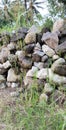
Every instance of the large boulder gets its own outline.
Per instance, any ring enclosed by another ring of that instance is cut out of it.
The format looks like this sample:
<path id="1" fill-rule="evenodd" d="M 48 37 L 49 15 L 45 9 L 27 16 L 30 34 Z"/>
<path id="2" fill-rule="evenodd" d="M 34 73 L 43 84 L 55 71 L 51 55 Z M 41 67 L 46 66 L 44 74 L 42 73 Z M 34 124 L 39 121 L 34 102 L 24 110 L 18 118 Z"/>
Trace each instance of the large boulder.
<path id="1" fill-rule="evenodd" d="M 64 20 L 63 19 L 59 19 L 56 21 L 55 22 L 53 26 L 53 30 L 51 31 L 55 32 L 58 31 L 62 31 L 64 23 Z"/>
<path id="2" fill-rule="evenodd" d="M 42 37 L 42 43 L 44 41 L 48 46 L 54 49 L 58 46 L 58 43 L 59 41 L 57 33 L 56 33 L 46 32 L 48 33 L 44 33 Z"/>

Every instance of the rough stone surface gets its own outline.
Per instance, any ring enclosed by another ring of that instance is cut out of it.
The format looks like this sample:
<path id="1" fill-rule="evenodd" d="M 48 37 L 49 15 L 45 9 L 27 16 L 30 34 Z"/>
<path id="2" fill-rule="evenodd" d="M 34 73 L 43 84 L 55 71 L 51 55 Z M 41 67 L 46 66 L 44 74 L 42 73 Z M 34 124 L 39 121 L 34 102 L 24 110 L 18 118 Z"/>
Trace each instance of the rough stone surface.
<path id="1" fill-rule="evenodd" d="M 56 60 L 60 58 L 59 56 L 55 54 L 55 56 L 54 54 L 52 58 L 54 59 L 52 60 Z"/>
<path id="2" fill-rule="evenodd" d="M 22 62 L 22 61 L 25 56 L 25 52 L 20 50 L 18 51 L 16 51 L 15 55 L 17 55 L 19 61 Z"/>
<path id="3" fill-rule="evenodd" d="M 65 76 L 66 74 L 66 64 L 64 59 L 62 58 L 60 58 L 53 63 L 51 68 L 53 72 L 57 73 L 57 74 Z"/>
<path id="4" fill-rule="evenodd" d="M 9 69 L 7 68 L 11 67 L 11 65 L 9 61 L 5 61 L 7 62 L 3 63 L 3 68 L 5 69 Z"/>
<path id="5" fill-rule="evenodd" d="M 44 67 L 44 63 L 40 62 L 34 62 L 34 66 L 38 68 L 38 69 L 42 69 Z"/>
<path id="6" fill-rule="evenodd" d="M 30 45 L 26 45 L 24 48 L 25 53 L 31 54 L 29 53 L 31 53 L 32 55 L 35 44 L 28 44 Z"/>
<path id="7" fill-rule="evenodd" d="M 38 68 L 33 66 L 32 69 L 29 70 L 26 75 L 28 77 L 32 77 L 36 76 L 36 74 L 38 70 Z"/>
<path id="8" fill-rule="evenodd" d="M 58 35 L 56 33 L 46 32 L 48 33 L 44 33 L 42 37 L 42 43 L 44 41 L 47 45 L 53 49 L 54 49 L 58 46 L 59 38 L 58 40 Z"/>
<path id="9" fill-rule="evenodd" d="M 48 56 L 46 55 L 44 55 L 41 60 L 42 62 L 46 62 L 48 60 Z"/>
<path id="10" fill-rule="evenodd" d="M 49 80 L 54 83 L 58 85 L 65 84 L 66 84 L 66 77 L 65 76 L 61 76 L 57 74 L 53 73 L 51 69 L 49 69 Z"/>
<path id="11" fill-rule="evenodd" d="M 23 33 L 17 33 L 19 32 L 12 34 L 11 38 L 10 39 L 11 42 L 15 42 L 19 40 L 23 40 L 25 38 L 25 34 Z"/>
<path id="12" fill-rule="evenodd" d="M 53 26 L 53 30 L 52 31 L 54 32 L 58 31 L 62 31 L 63 26 L 64 24 L 64 20 L 62 19 L 60 19 L 56 21 Z"/>
<path id="13" fill-rule="evenodd" d="M 0 83 L 4 82 L 5 80 L 5 79 L 3 75 L 0 75 Z"/>
<path id="14" fill-rule="evenodd" d="M 9 51 L 14 50 L 16 49 L 16 44 L 13 42 L 9 42 L 11 43 L 7 45 L 8 50 L 11 50 Z"/>
<path id="15" fill-rule="evenodd" d="M 32 67 L 32 62 L 31 58 L 27 57 L 26 57 L 22 60 L 21 67 L 22 67 L 26 69 L 28 69 Z"/>
<path id="16" fill-rule="evenodd" d="M 39 79 L 47 79 L 48 77 L 49 69 L 47 68 L 43 68 L 37 72 L 36 77 Z"/>
<path id="17" fill-rule="evenodd" d="M 37 42 L 36 41 L 36 34 L 32 32 L 30 33 L 28 33 L 25 38 L 24 40 L 26 44 L 29 44 Z"/>
<path id="18" fill-rule="evenodd" d="M 14 82 L 18 81 L 19 77 L 19 76 L 15 74 L 14 70 L 12 69 L 13 68 L 9 69 L 7 77 L 7 82 Z"/>
<path id="19" fill-rule="evenodd" d="M 35 62 L 40 62 L 41 61 L 41 57 L 38 52 L 34 52 L 32 55 L 32 61 Z"/>
<path id="20" fill-rule="evenodd" d="M 42 48 L 43 51 L 47 56 L 52 57 L 55 53 L 55 51 L 48 46 L 47 45 L 43 45 Z"/>
<path id="21" fill-rule="evenodd" d="M 38 51 L 36 50 L 41 51 L 41 46 L 39 42 L 37 42 L 34 48 L 34 51 Z"/>
<path id="22" fill-rule="evenodd" d="M 58 46 L 55 50 L 58 55 L 60 56 L 64 54 L 66 54 L 66 41 L 61 44 L 59 45 Z"/>
<path id="23" fill-rule="evenodd" d="M 8 54 L 9 56 L 10 52 L 7 47 L 6 47 L 2 48 L 2 49 L 0 53 L 0 62 L 3 63 L 8 59 Z"/>
<path id="24" fill-rule="evenodd" d="M 16 63 L 17 61 L 17 56 L 13 54 L 9 54 L 8 57 L 9 62 L 12 64 L 12 63 Z"/>
<path id="25" fill-rule="evenodd" d="M 61 64 L 60 64 L 55 67 L 57 68 L 54 68 L 54 72 L 57 74 L 58 74 L 62 76 L 66 76 L 66 62 Z"/>
<path id="26" fill-rule="evenodd" d="M 36 34 L 36 32 L 37 34 L 39 30 L 38 29 L 35 25 L 32 25 L 30 29 L 29 28 L 28 33 L 32 33 L 31 32 Z"/>

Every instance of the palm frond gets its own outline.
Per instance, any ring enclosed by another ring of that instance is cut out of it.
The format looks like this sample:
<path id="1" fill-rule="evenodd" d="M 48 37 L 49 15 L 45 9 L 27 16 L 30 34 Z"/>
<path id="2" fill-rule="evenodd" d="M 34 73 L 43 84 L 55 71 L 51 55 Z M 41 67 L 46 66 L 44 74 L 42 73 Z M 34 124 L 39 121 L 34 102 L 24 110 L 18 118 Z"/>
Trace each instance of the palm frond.
<path id="1" fill-rule="evenodd" d="M 38 4 L 42 4 L 46 1 L 42 2 L 35 2 L 36 6 Z"/>
<path id="2" fill-rule="evenodd" d="M 36 8 L 37 7 L 32 6 L 34 7 L 32 7 L 36 14 L 40 13 L 39 12 Z"/>
<path id="3" fill-rule="evenodd" d="M 38 8 L 44 9 L 44 7 L 37 5 Z"/>

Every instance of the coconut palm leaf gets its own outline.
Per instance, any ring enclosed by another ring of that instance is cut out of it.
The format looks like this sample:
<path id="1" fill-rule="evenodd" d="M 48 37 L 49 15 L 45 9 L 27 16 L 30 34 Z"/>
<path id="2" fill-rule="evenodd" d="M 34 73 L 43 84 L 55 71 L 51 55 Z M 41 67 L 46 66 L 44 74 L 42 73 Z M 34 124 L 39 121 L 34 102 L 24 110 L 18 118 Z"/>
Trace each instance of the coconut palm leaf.
<path id="1" fill-rule="evenodd" d="M 37 8 L 33 6 L 33 9 L 36 14 L 38 14 L 40 12 L 36 9 Z"/>
<path id="2" fill-rule="evenodd" d="M 45 2 L 35 2 L 36 6 L 38 4 L 43 4 Z"/>
<path id="3" fill-rule="evenodd" d="M 44 7 L 37 5 L 38 8 L 44 9 Z"/>

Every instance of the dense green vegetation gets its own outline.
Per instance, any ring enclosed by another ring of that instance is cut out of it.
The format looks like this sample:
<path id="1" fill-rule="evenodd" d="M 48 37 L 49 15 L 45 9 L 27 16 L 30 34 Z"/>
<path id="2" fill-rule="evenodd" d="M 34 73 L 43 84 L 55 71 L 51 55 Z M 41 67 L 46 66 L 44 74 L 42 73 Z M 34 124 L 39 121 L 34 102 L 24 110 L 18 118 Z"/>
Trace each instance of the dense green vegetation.
<path id="1" fill-rule="evenodd" d="M 12 0 L 14 1 L 6 0 L 2 0 L 0 6 L 0 28 L 5 28 L 3 27 L 8 26 L 12 28 L 12 27 L 17 26 L 25 26 L 29 25 L 30 26 L 35 23 L 36 24 L 43 23 L 47 18 L 41 16 L 40 12 L 38 10 L 39 8 L 43 9 L 43 5 L 42 7 L 41 4 L 45 4 L 45 1 L 41 2 L 38 2 L 35 0 L 28 1 L 24 0 Z M 50 16 L 53 21 L 57 15 L 57 17 L 63 17 L 61 18 L 65 17 L 66 5 L 64 2 L 66 1 L 56 0 L 57 1 L 52 0 L 48 0 L 48 9 L 50 13 L 48 17 L 49 18 Z"/>

